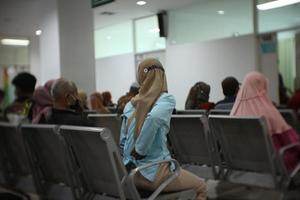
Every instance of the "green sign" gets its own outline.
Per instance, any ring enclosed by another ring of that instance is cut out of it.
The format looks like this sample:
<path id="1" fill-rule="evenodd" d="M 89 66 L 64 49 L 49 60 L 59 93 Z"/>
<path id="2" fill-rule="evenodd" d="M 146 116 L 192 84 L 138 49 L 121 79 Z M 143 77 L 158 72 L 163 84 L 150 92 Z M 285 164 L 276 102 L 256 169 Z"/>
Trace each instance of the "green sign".
<path id="1" fill-rule="evenodd" d="M 114 0 L 92 0 L 92 6 L 93 8 L 109 3 L 116 1 Z"/>

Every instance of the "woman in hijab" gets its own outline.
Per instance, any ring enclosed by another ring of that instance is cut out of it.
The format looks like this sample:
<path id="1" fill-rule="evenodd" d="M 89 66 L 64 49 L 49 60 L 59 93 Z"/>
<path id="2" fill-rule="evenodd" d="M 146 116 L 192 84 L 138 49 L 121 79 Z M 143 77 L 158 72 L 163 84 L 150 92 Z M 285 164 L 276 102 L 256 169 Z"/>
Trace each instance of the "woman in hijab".
<path id="1" fill-rule="evenodd" d="M 55 81 L 56 80 L 50 80 L 46 82 L 44 86 L 41 86 L 37 88 L 34 92 L 33 97 L 33 105 L 30 112 L 32 116 L 32 123 L 36 123 L 35 124 L 39 123 L 43 123 L 45 120 L 50 111 L 53 106 L 53 100 L 51 96 L 51 88 Z"/>
<path id="2" fill-rule="evenodd" d="M 104 113 L 102 114 L 109 113 L 110 113 L 109 109 L 104 106 L 103 103 L 103 99 L 101 93 L 97 92 L 96 92 L 92 94 L 91 93 L 90 99 L 92 110 L 94 110 L 98 112 L 99 113 Z"/>
<path id="3" fill-rule="evenodd" d="M 167 140 L 166 136 L 169 131 L 172 112 L 175 107 L 175 100 L 173 96 L 167 93 L 167 85 L 165 73 L 161 63 L 155 59 L 146 59 L 138 66 L 138 82 L 140 85 L 139 93 L 127 104 L 124 110 L 121 132 L 120 145 L 123 156 L 123 161 L 126 166 L 132 165 L 137 167 L 157 161 L 171 159 L 170 153 L 167 147 Z M 160 185 L 169 174 L 174 165 L 163 164 L 159 166 L 155 166 L 142 170 L 136 175 L 135 180 L 137 187 L 153 191 Z M 198 200 L 202 200 L 206 199 L 206 185 L 204 181 L 186 170 L 180 169 L 180 175 L 163 190 L 166 191 L 178 191 L 186 189 L 193 189 L 196 191 Z"/>
<path id="4" fill-rule="evenodd" d="M 258 72 L 251 72 L 246 75 L 241 88 L 238 93 L 236 101 L 231 112 L 231 115 L 238 116 L 264 116 L 267 122 L 269 130 L 269 134 L 271 135 L 274 145 L 277 150 L 289 144 L 299 142 L 299 137 L 295 130 L 288 125 L 282 117 L 278 110 L 276 109 L 268 95 L 268 81 L 264 75 Z M 293 170 L 300 158 L 300 147 L 295 147 L 295 148 L 288 150 L 284 156 L 285 165 L 289 171 Z"/>
<path id="5" fill-rule="evenodd" d="M 209 110 L 214 108 L 214 103 L 209 102 L 210 86 L 204 82 L 197 82 L 190 90 L 185 105 L 185 109 L 202 109 Z"/>

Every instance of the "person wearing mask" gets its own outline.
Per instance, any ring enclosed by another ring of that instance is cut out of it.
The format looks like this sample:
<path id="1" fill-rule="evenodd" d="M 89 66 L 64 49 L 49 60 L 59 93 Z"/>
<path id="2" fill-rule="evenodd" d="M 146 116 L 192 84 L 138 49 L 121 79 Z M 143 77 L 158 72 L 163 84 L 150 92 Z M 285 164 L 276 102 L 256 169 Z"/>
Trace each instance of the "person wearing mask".
<path id="1" fill-rule="evenodd" d="M 202 109 L 209 110 L 214 108 L 214 103 L 210 102 L 209 103 L 210 86 L 204 82 L 197 82 L 190 90 L 185 104 L 185 108 L 186 110 L 195 109 Z"/>
<path id="2" fill-rule="evenodd" d="M 131 86 L 128 93 L 126 93 L 126 95 L 120 97 L 117 103 L 117 112 L 118 114 L 122 114 L 126 104 L 135 96 L 137 95 L 139 91 L 139 87 L 138 83 L 134 82 Z"/>
<path id="3" fill-rule="evenodd" d="M 46 124 L 56 124 L 67 125 L 88 126 L 94 126 L 94 124 L 85 117 L 82 112 L 83 110 L 80 103 L 77 87 L 74 82 L 62 78 L 55 80 L 52 90 L 51 94 L 53 99 L 53 107 L 45 121 Z"/>
<path id="4" fill-rule="evenodd" d="M 26 72 L 22 72 L 17 75 L 12 81 L 12 83 L 15 87 L 15 95 L 16 97 L 13 103 L 6 107 L 4 111 L 4 115 L 6 119 L 10 118 L 10 116 L 15 115 L 26 118 L 29 112 L 30 108 L 32 104 L 32 98 L 36 83 L 36 78 L 31 74 Z"/>
<path id="5" fill-rule="evenodd" d="M 107 114 L 105 113 L 110 113 L 109 109 L 104 106 L 103 103 L 103 99 L 101 94 L 102 93 L 96 92 L 90 95 L 90 100 L 91 106 L 93 111 L 94 110 L 98 113 Z"/>
<path id="6" fill-rule="evenodd" d="M 236 98 L 236 96 L 239 90 L 239 83 L 236 78 L 232 77 L 226 77 L 222 82 L 222 87 L 223 93 L 225 97 L 224 99 L 216 103 L 215 109 L 224 109 L 231 110 Z"/>
<path id="7" fill-rule="evenodd" d="M 127 168 L 132 168 L 129 166 L 137 166 L 137 167 L 157 161 L 166 160 L 171 158 L 170 153 L 167 147 L 167 135 L 169 131 L 172 112 L 175 107 L 175 100 L 173 95 L 168 94 L 166 78 L 164 69 L 161 63 L 155 59 L 147 59 L 142 61 L 138 68 L 138 82 L 140 86 L 139 94 L 137 95 L 128 102 L 124 110 L 120 140 L 120 147 L 124 163 Z M 138 188 L 154 191 L 169 175 L 174 165 L 163 164 L 152 167 L 142 170 L 135 175 L 135 182 Z M 194 189 L 197 194 L 196 200 L 202 200 L 206 199 L 206 184 L 202 179 L 183 169 L 180 169 L 180 175 L 165 187 L 164 191 L 168 192 L 189 189 Z"/>
<path id="8" fill-rule="evenodd" d="M 268 81 L 266 77 L 262 74 L 258 72 L 251 72 L 246 75 L 241 88 L 238 93 L 236 100 L 231 112 L 231 115 L 236 116 L 250 116 L 265 117 L 269 129 L 269 133 L 271 137 L 275 147 L 279 151 L 283 147 L 290 144 L 299 142 L 299 136 L 293 128 L 288 125 L 279 112 L 273 104 L 271 99 L 268 95 Z M 292 171 L 297 163 L 299 162 L 300 156 L 300 149 L 298 146 L 287 151 L 284 156 L 284 160 L 288 171 Z"/>

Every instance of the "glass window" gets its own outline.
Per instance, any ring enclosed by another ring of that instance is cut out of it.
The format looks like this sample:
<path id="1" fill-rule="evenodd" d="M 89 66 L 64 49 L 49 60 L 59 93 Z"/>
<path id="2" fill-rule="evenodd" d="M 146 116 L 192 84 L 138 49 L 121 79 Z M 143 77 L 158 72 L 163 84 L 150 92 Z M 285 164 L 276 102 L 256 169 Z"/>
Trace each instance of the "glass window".
<path id="1" fill-rule="evenodd" d="M 267 32 L 277 31 L 279 30 L 291 28 L 300 26 L 300 3 L 296 4 L 295 4 L 283 7 L 267 10 L 258 10 L 259 30 L 260 33 Z"/>
<path id="2" fill-rule="evenodd" d="M 132 21 L 128 21 L 128 22 L 123 23 L 96 30 L 95 33 L 95 55 L 96 59 L 111 56 L 122 54 L 131 53 L 133 53 L 133 28 Z"/>
<path id="3" fill-rule="evenodd" d="M 136 52 L 139 53 L 152 51 L 157 50 L 165 49 L 166 47 L 166 41 L 164 37 L 160 37 L 159 34 L 159 28 L 157 16 L 156 15 L 150 17 L 139 19 L 135 21 L 135 30 Z"/>
<path id="4" fill-rule="evenodd" d="M 212 40 L 248 34 L 253 33 L 253 27 L 252 0 L 222 0 L 224 1 L 216 0 L 211 0 L 207 1 L 202 1 L 186 7 L 173 10 L 169 12 L 169 36 L 168 43 L 172 44 L 197 42 L 200 41 Z"/>

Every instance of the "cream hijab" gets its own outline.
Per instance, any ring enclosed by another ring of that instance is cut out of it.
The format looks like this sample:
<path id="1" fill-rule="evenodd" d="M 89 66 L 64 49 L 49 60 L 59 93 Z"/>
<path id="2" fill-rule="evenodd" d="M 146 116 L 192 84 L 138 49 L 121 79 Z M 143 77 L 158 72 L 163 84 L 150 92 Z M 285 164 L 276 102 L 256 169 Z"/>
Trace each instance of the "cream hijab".
<path id="1" fill-rule="evenodd" d="M 258 72 L 251 72 L 247 74 L 239 91 L 234 105 L 231 112 L 231 115 L 240 116 L 263 116 L 266 118 L 270 132 L 270 134 L 280 134 L 290 129 L 291 128 L 285 121 L 277 109 L 276 109 L 267 93 L 268 93 L 267 89 L 268 81 L 264 75 Z"/>
<path id="2" fill-rule="evenodd" d="M 165 73 L 162 64 L 156 59 L 150 58 L 146 59 L 139 64 L 137 78 L 140 85 L 139 94 L 134 97 L 131 101 L 136 110 L 132 118 L 135 117 L 136 121 L 135 132 L 135 137 L 136 139 L 139 135 L 148 112 L 151 110 L 153 105 L 163 92 L 167 92 L 167 83 Z M 129 124 L 131 121 L 129 119 Z"/>

